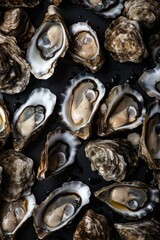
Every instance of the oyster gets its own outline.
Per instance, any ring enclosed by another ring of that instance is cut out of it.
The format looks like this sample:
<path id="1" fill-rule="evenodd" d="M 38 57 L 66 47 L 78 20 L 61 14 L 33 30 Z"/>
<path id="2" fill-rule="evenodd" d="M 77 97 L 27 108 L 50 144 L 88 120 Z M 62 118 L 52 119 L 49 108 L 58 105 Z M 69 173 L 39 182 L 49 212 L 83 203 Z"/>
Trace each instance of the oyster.
<path id="1" fill-rule="evenodd" d="M 142 124 L 143 121 L 145 116 L 146 110 L 144 106 L 144 101 L 142 95 L 135 90 L 131 88 L 128 84 L 123 84 L 125 85 L 119 85 L 112 88 L 107 99 L 106 98 L 106 102 L 101 105 L 100 109 L 100 113 L 98 121 L 98 135 L 101 136 L 105 136 L 118 131 L 129 129 L 133 129 L 137 127 Z"/>
<path id="2" fill-rule="evenodd" d="M 114 140 L 98 140 L 92 141 L 87 144 L 85 149 L 86 155 L 89 159 L 91 162 L 91 167 L 93 171 L 98 170 L 99 175 L 100 175 L 107 181 L 113 180 L 116 181 L 122 181 L 126 176 L 127 175 L 133 172 L 134 168 L 137 166 L 138 162 L 138 158 L 136 153 L 128 141 L 124 139 L 116 139 Z"/>
<path id="3" fill-rule="evenodd" d="M 55 105 L 56 103 L 56 96 L 52 93 L 51 93 L 49 89 L 42 88 L 38 88 L 33 90 L 31 94 L 29 95 L 28 100 L 17 109 L 13 117 L 13 141 L 14 149 L 18 151 L 22 150 L 29 142 L 30 141 L 34 139 L 34 138 L 41 129 L 46 122 L 48 118 L 52 113 Z"/>
<path id="4" fill-rule="evenodd" d="M 141 25 L 144 27 L 150 28 L 154 26 L 160 19 L 160 4 L 158 1 L 154 0 L 132 0 L 126 0 L 124 6 L 124 14 L 128 19 L 136 21 Z"/>
<path id="5" fill-rule="evenodd" d="M 158 32 L 157 33 L 150 36 L 149 41 L 150 50 L 151 52 L 153 61 L 155 65 L 160 64 L 160 31 Z"/>
<path id="6" fill-rule="evenodd" d="M 97 36 L 96 32 L 89 26 L 87 22 L 81 22 L 71 25 L 70 30 L 71 41 L 70 48 L 70 53 L 74 60 L 74 61 L 82 64 L 88 68 L 94 73 L 98 71 L 102 66 L 104 62 L 104 57 L 102 54 Z"/>
<path id="7" fill-rule="evenodd" d="M 61 172 L 68 166 L 74 162 L 76 153 L 77 152 L 77 148 L 80 143 L 80 141 L 73 135 L 69 132 L 68 131 L 64 131 L 60 128 L 58 128 L 53 132 L 48 133 L 47 138 L 44 149 L 42 150 L 41 154 L 40 167 L 39 165 L 37 176 L 38 180 L 42 180 L 60 173 Z"/>
<path id="8" fill-rule="evenodd" d="M 112 22 L 105 32 L 105 48 L 110 51 L 111 56 L 113 57 L 115 61 L 124 62 L 133 62 L 138 63 L 142 61 L 148 54 L 141 35 L 141 31 L 138 22 L 131 20 L 130 20 L 122 16 L 117 19 L 113 21 Z"/>
<path id="9" fill-rule="evenodd" d="M 76 3 L 84 5 L 87 8 L 92 9 L 95 13 L 100 15 L 105 18 L 114 18 L 120 14 L 124 6 L 123 2 L 125 1 L 123 0 L 72 0 L 73 3 Z"/>
<path id="10" fill-rule="evenodd" d="M 79 223 L 76 228 L 76 230 L 73 237 L 73 240 L 111 240 L 112 238 L 110 232 L 110 228 L 109 228 L 107 219 L 102 215 L 96 213 L 92 210 L 91 209 L 87 211 L 83 218 Z"/>
<path id="11" fill-rule="evenodd" d="M 50 3 L 55 4 L 53 5 L 59 6 L 62 1 L 63 0 L 50 0 Z"/>
<path id="12" fill-rule="evenodd" d="M 6 36 L 1 33 L 0 34 L 0 84 L 0 91 L 9 94 L 13 94 L 18 93 L 24 90 L 29 82 L 30 78 L 30 68 L 27 62 L 22 57 L 21 51 L 19 47 L 17 45 L 16 40 L 14 37 Z"/>
<path id="13" fill-rule="evenodd" d="M 144 183 L 136 181 L 132 181 L 134 182 L 125 182 L 117 183 L 104 187 L 96 192 L 95 191 L 95 196 L 106 204 L 112 209 L 120 214 L 124 217 L 131 219 L 138 219 L 143 217 L 147 215 L 147 213 L 152 212 L 154 207 L 156 203 L 159 203 L 159 190 L 152 186 L 149 186 Z"/>
<path id="14" fill-rule="evenodd" d="M 160 223 L 155 220 L 156 219 L 153 219 L 149 220 L 135 222 L 133 222 L 114 224 L 114 225 L 121 237 L 125 240 L 152 240 L 154 239 L 159 240 L 160 238 L 160 230 L 159 232 L 160 227 Z"/>
<path id="15" fill-rule="evenodd" d="M 24 0 L 15 0 L 17 1 L 11 0 L 0 0 L 0 7 L 12 8 L 19 7 L 33 7 L 39 4 L 40 1 L 38 0 L 26 0 L 28 1 Z"/>
<path id="16" fill-rule="evenodd" d="M 68 33 L 65 25 L 59 13 L 57 8 L 53 5 L 48 6 L 48 12 L 46 15 L 44 20 L 41 25 L 37 30 L 32 38 L 28 48 L 26 58 L 31 67 L 31 72 L 36 78 L 41 79 L 48 79 L 53 73 L 59 57 L 64 57 L 65 54 L 68 48 Z"/>
<path id="17" fill-rule="evenodd" d="M 105 93 L 105 88 L 103 84 L 91 74 L 80 74 L 73 78 L 68 85 L 64 94 L 63 93 L 63 98 L 64 98 L 61 104 L 61 110 L 60 114 L 62 117 L 63 122 L 79 137 L 85 139 L 86 139 L 90 136 L 91 132 L 91 125 L 92 119 L 99 105 L 99 104 Z"/>
<path id="18" fill-rule="evenodd" d="M 0 235 L 2 239 L 3 240 L 10 239 L 10 240 L 14 239 L 14 236 L 17 231 L 27 219 L 31 216 L 34 209 L 36 205 L 36 201 L 34 195 L 32 194 L 27 196 L 22 197 L 17 200 L 13 202 L 9 202 L 1 201 L 0 206 L 1 211 L 0 212 Z"/>
<path id="19" fill-rule="evenodd" d="M 4 200 L 9 202 L 17 200 L 21 196 L 27 195 L 30 194 L 32 185 L 34 184 L 35 173 L 34 172 L 33 165 L 33 161 L 32 159 L 27 157 L 23 154 L 15 151 L 13 150 L 9 150 L 2 153 L 1 154 L 0 159 L 0 163 L 3 169 L 2 174 L 1 195 L 1 196 Z"/>
<path id="20" fill-rule="evenodd" d="M 55 231 L 60 229 L 66 225 L 73 220 L 73 219 L 78 213 L 84 205 L 88 204 L 91 193 L 88 186 L 78 181 L 70 181 L 72 182 L 67 182 L 63 184 L 61 188 L 55 189 L 36 209 L 33 215 L 34 219 L 34 226 L 39 239 L 42 239 L 48 235 L 49 235 Z"/>

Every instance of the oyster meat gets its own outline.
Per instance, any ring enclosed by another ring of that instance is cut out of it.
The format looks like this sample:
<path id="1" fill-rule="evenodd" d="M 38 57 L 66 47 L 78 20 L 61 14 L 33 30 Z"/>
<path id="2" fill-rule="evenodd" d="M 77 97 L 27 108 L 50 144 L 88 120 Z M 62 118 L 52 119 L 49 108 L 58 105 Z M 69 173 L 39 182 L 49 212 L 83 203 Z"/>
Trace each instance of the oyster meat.
<path id="1" fill-rule="evenodd" d="M 31 72 L 36 78 L 41 79 L 48 79 L 53 73 L 59 57 L 64 57 L 65 54 L 68 48 L 68 33 L 65 25 L 59 13 L 57 8 L 53 5 L 48 6 L 48 12 L 45 17 L 44 20 L 40 26 L 34 34 L 28 47 L 27 52 L 26 58 L 31 67 Z"/>
<path id="2" fill-rule="evenodd" d="M 106 98 L 106 102 L 102 104 L 100 108 L 100 112 L 98 122 L 98 135 L 101 136 L 105 136 L 118 131 L 130 129 L 133 129 L 137 127 L 142 124 L 143 121 L 145 116 L 146 110 L 144 106 L 144 101 L 142 95 L 135 90 L 131 88 L 128 84 L 123 84 L 125 85 L 119 85 L 112 88 L 107 99 Z"/>
<path id="3" fill-rule="evenodd" d="M 116 183 L 103 188 L 95 192 L 95 196 L 109 206 L 111 209 L 125 217 L 129 219 L 137 219 L 141 218 L 145 216 L 150 212 L 152 212 L 154 207 L 156 203 L 159 203 L 159 191 L 156 187 L 150 186 L 144 183 L 136 181 L 132 181 L 134 182 L 126 182 Z"/>
<path id="4" fill-rule="evenodd" d="M 86 67 L 90 69 L 90 71 L 94 73 L 98 71 L 102 66 L 104 62 L 104 57 L 102 54 L 96 32 L 91 28 L 87 22 L 80 22 L 74 24 L 70 26 L 69 32 L 71 37 L 70 52 L 71 56 L 73 57 L 74 61 L 82 64 Z"/>
<path id="5" fill-rule="evenodd" d="M 40 1 L 38 0 L 15 0 L 17 1 L 11 0 L 0 0 L 0 7 L 12 8 L 19 7 L 33 7 L 39 4 Z"/>
<path id="6" fill-rule="evenodd" d="M 34 139 L 34 138 L 37 134 L 42 128 L 46 122 L 49 116 L 52 114 L 54 107 L 56 103 L 56 96 L 52 93 L 51 93 L 49 89 L 42 88 L 38 88 L 33 90 L 31 94 L 29 95 L 28 100 L 17 109 L 13 117 L 13 141 L 14 149 L 18 151 L 22 150 L 29 142 L 30 141 Z"/>
<path id="7" fill-rule="evenodd" d="M 88 210 L 82 219 L 77 226 L 73 238 L 73 240 L 112 240 L 112 238 L 110 232 L 110 227 L 109 227 L 107 219 L 102 215 L 95 213 L 92 209 Z"/>
<path id="8" fill-rule="evenodd" d="M 3 169 L 2 174 L 1 195 L 1 196 L 4 200 L 9 202 L 12 201 L 19 199 L 19 197 L 30 194 L 32 185 L 34 184 L 35 175 L 33 167 L 33 161 L 32 159 L 27 157 L 23 154 L 15 151 L 13 150 L 9 150 L 2 153 L 1 154 L 0 159 L 0 163 Z"/>
<path id="9" fill-rule="evenodd" d="M 40 164 L 37 175 L 38 180 L 42 180 L 47 178 L 58 174 L 61 172 L 68 166 L 74 162 L 78 146 L 80 142 L 76 136 L 75 136 L 71 133 L 67 131 L 64 131 L 60 128 L 58 128 L 53 132 L 48 133 L 47 138 L 47 142 L 46 140 L 45 146 L 41 153 Z"/>
<path id="10" fill-rule="evenodd" d="M 61 110 L 60 114 L 62 117 L 63 122 L 79 137 L 85 139 L 86 139 L 90 136 L 91 132 L 91 123 L 94 115 L 99 105 L 99 104 L 105 93 L 105 88 L 103 84 L 91 74 L 80 74 L 73 78 L 68 85 L 64 94 L 63 93 L 63 98 L 64 98 L 61 104 Z"/>
<path id="11" fill-rule="evenodd" d="M 86 155 L 89 159 L 91 162 L 91 167 L 93 171 L 98 170 L 99 175 L 100 175 L 107 181 L 113 180 L 116 181 L 122 181 L 126 176 L 127 175 L 133 172 L 134 168 L 136 167 L 138 163 L 138 159 L 137 154 L 134 150 L 131 145 L 127 140 L 123 139 L 118 139 L 112 140 L 114 139 L 110 140 L 98 140 L 92 141 L 87 144 L 85 148 Z"/>
<path id="12" fill-rule="evenodd" d="M 90 190 L 88 186 L 79 181 L 70 181 L 72 182 L 67 182 L 63 184 L 61 188 L 56 189 L 38 206 L 37 207 L 33 214 L 34 220 L 34 226 L 39 239 L 42 239 L 55 231 L 60 229 L 66 225 L 73 220 L 75 216 L 76 216 L 83 206 L 89 203 L 89 199 L 91 194 Z"/>
<path id="13" fill-rule="evenodd" d="M 113 21 L 112 22 L 105 32 L 105 42 L 104 44 L 106 49 L 110 51 L 111 56 L 113 57 L 115 61 L 124 62 L 133 62 L 138 63 L 142 61 L 143 59 L 147 57 L 148 53 L 142 39 L 141 32 L 138 22 L 131 20 L 130 20 L 122 16 L 117 19 Z"/>
<path id="14" fill-rule="evenodd" d="M 149 41 L 149 45 L 153 61 L 155 65 L 160 64 L 160 31 L 150 36 Z"/>

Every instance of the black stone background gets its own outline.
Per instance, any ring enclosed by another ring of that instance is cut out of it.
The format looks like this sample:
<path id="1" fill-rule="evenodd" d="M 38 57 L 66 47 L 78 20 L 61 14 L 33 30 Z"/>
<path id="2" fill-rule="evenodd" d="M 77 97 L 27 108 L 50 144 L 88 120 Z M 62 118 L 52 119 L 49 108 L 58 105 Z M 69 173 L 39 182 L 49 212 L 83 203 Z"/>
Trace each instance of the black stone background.
<path id="1" fill-rule="evenodd" d="M 89 23 L 97 33 L 101 46 L 105 56 L 105 63 L 102 68 L 95 76 L 106 85 L 106 97 L 112 87 L 121 83 L 129 82 L 131 86 L 143 94 L 146 107 L 155 99 L 149 98 L 139 85 L 137 81 L 144 69 L 153 67 L 151 58 L 150 56 L 140 64 L 115 62 L 111 57 L 108 51 L 104 50 L 104 32 L 111 22 L 112 20 L 105 19 L 97 15 L 90 10 L 85 10 L 84 7 L 72 3 L 68 0 L 63 0 L 63 2 L 60 6 L 62 16 L 65 22 L 67 27 L 74 23 L 82 21 L 89 21 Z M 34 160 L 34 167 L 36 172 L 39 165 L 40 153 L 44 145 L 46 138 L 48 132 L 54 130 L 59 126 L 66 128 L 61 122 L 58 115 L 61 98 L 61 93 L 70 79 L 81 72 L 86 72 L 85 68 L 81 65 L 74 62 L 68 53 L 67 53 L 64 58 L 59 60 L 53 76 L 46 80 L 41 80 L 35 79 L 32 75 L 30 82 L 25 91 L 21 93 L 12 96 L 10 95 L 4 94 L 4 100 L 10 112 L 10 120 L 12 121 L 14 110 L 26 101 L 32 90 L 38 87 L 48 88 L 57 95 L 57 103 L 54 111 L 47 123 L 35 141 L 30 143 L 23 152 L 25 154 Z M 91 172 L 90 162 L 85 155 L 84 148 L 89 141 L 100 138 L 96 135 L 97 129 L 97 123 L 98 111 L 94 118 L 92 133 L 91 137 L 87 140 L 82 140 L 76 156 L 75 163 L 67 168 L 64 172 L 43 182 L 36 180 L 32 190 L 35 195 L 38 205 L 56 188 L 61 186 L 64 182 L 72 180 L 80 180 L 89 186 L 92 192 L 92 193 L 102 187 L 114 183 L 105 181 L 96 172 Z M 129 221 L 113 211 L 107 206 L 95 198 L 93 194 L 92 195 L 89 204 L 83 208 L 72 222 L 61 230 L 46 238 L 46 240 L 71 240 L 73 237 L 73 233 L 78 223 L 86 211 L 91 208 L 96 212 L 104 215 L 109 221 L 115 240 L 121 239 L 113 226 L 114 223 L 128 222 Z M 154 177 L 144 161 L 140 159 L 140 163 L 134 173 L 126 178 L 125 181 L 139 180 L 150 184 Z M 28 10 L 33 25 L 37 28 L 41 24 L 50 1 L 44 0 L 36 7 Z M 31 216 L 18 231 L 15 237 L 16 240 L 34 240 L 38 239 L 33 227 L 33 220 Z M 158 220 L 160 220 L 160 206 L 157 205 L 153 213 L 148 215 L 148 219 L 153 216 Z M 150 34 L 156 31 L 156 29 L 152 29 L 151 31 L 144 31 L 144 41 L 148 47 L 148 39 Z M 10 136 L 5 149 L 13 148 L 12 143 L 12 137 Z M 121 138 L 126 137 L 129 132 L 126 131 L 115 135 Z M 140 127 L 132 132 L 141 132 L 141 127 Z"/>

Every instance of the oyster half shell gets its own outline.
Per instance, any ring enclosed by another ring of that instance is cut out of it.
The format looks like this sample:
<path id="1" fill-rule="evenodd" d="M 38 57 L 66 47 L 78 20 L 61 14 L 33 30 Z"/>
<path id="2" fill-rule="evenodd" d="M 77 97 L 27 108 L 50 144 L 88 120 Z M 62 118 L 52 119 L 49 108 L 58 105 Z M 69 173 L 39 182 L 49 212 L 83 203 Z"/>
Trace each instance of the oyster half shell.
<path id="1" fill-rule="evenodd" d="M 88 204 L 91 193 L 88 186 L 79 181 L 70 181 L 72 182 L 67 182 L 63 184 L 61 188 L 56 189 L 38 206 L 37 207 L 33 215 L 34 219 L 34 226 L 39 239 L 42 239 L 55 231 L 60 229 L 72 221 L 84 205 Z"/>

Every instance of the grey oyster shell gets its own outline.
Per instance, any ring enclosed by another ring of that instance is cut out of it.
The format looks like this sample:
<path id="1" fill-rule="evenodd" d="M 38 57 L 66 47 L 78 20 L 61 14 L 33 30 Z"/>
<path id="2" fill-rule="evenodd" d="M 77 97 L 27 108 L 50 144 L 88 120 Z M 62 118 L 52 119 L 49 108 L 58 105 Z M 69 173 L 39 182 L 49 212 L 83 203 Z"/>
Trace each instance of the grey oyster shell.
<path id="1" fill-rule="evenodd" d="M 125 85 L 119 85 L 112 88 L 107 99 L 106 99 L 105 103 L 102 103 L 98 120 L 98 135 L 101 136 L 106 136 L 115 132 L 123 130 L 133 129 L 137 127 L 142 124 L 143 121 L 145 116 L 146 110 L 144 106 L 144 101 L 142 95 L 135 90 L 131 88 L 128 84 L 123 84 Z"/>
<path id="2" fill-rule="evenodd" d="M 38 0 L 15 0 L 17 1 L 11 0 L 1 0 L 0 3 L 0 7 L 12 8 L 19 7 L 33 7 L 39 4 L 40 1 Z"/>
<path id="3" fill-rule="evenodd" d="M 97 14 L 98 14 L 105 18 L 114 18 L 120 14 L 124 6 L 123 2 L 125 1 L 123 0 L 95 0 L 72 0 L 73 3 L 76 3 L 84 5 L 86 8 L 91 9 Z"/>
<path id="4" fill-rule="evenodd" d="M 92 209 L 88 210 L 82 219 L 77 226 L 73 237 L 73 240 L 112 240 L 113 238 L 111 237 L 110 230 L 107 219 L 102 215 L 95 213 Z"/>
<path id="5" fill-rule="evenodd" d="M 154 0 L 137 0 L 126 0 L 124 6 L 124 11 L 123 13 L 128 19 L 136 21 L 142 26 L 148 28 L 152 28 L 160 19 L 160 4 L 158 1 Z"/>
<path id="6" fill-rule="evenodd" d="M 34 226 L 39 239 L 42 239 L 55 231 L 60 229 L 70 223 L 79 212 L 83 206 L 89 203 L 89 199 L 91 194 L 90 190 L 88 186 L 79 181 L 70 181 L 72 182 L 67 182 L 62 185 L 62 187 L 56 189 L 38 206 L 37 207 L 33 214 L 34 220 Z"/>
<path id="7" fill-rule="evenodd" d="M 27 157 L 23 154 L 15 151 L 13 150 L 9 150 L 2 153 L 1 152 L 0 161 L 0 165 L 1 165 L 3 169 L 2 174 L 1 195 L 1 196 L 4 200 L 9 202 L 17 200 L 19 197 L 30 194 L 32 185 L 34 184 L 35 175 L 33 167 L 33 161 L 32 159 Z"/>
<path id="8" fill-rule="evenodd" d="M 111 209 L 120 214 L 124 217 L 130 219 L 139 219 L 145 216 L 150 212 L 152 212 L 154 207 L 156 203 L 159 203 L 159 191 L 156 187 L 150 186 L 144 183 L 136 181 L 132 181 L 134 182 L 127 182 L 115 183 L 106 187 L 104 187 L 101 189 L 95 192 L 95 196 L 109 206 Z"/>
<path id="9" fill-rule="evenodd" d="M 68 39 L 68 32 L 66 27 L 58 10 L 58 8 L 53 5 L 48 6 L 48 11 L 42 23 L 38 29 L 37 29 L 32 38 L 27 50 L 26 58 L 31 67 L 31 72 L 36 78 L 41 79 L 47 79 L 53 75 L 51 74 L 53 74 L 59 57 L 64 57 L 65 54 L 69 46 Z"/>
<path id="10" fill-rule="evenodd" d="M 89 142 L 85 148 L 86 155 L 89 159 L 91 162 L 91 167 L 93 171 L 98 170 L 98 174 L 102 176 L 104 180 L 109 181 L 113 180 L 118 182 L 123 180 L 128 174 L 132 173 L 134 169 L 138 164 L 138 158 L 136 153 L 129 142 L 127 140 L 123 139 L 117 139 L 113 140 L 97 140 Z"/>
<path id="11" fill-rule="evenodd" d="M 34 209 L 36 206 L 36 202 L 35 198 L 33 194 L 30 195 L 21 197 L 17 200 L 13 202 L 9 202 L 1 201 L 0 204 L 0 210 L 1 208 L 0 215 L 0 236 L 2 240 L 13 240 L 15 235 L 17 231 L 23 224 L 32 214 Z"/>
<path id="12" fill-rule="evenodd" d="M 65 168 L 72 164 L 74 162 L 78 146 L 80 142 L 77 137 L 68 131 L 64 131 L 60 128 L 58 128 L 53 132 L 48 133 L 46 142 L 44 148 L 41 153 L 40 162 L 37 175 L 38 180 L 42 180 L 58 174 L 65 170 Z"/>
<path id="13" fill-rule="evenodd" d="M 141 34 L 141 31 L 138 22 L 131 20 L 121 16 L 112 22 L 105 32 L 105 41 L 104 45 L 106 49 L 110 51 L 111 56 L 113 57 L 115 61 L 124 62 L 129 62 L 140 63 L 143 59 L 147 57 L 148 53 L 143 41 Z"/>
<path id="14" fill-rule="evenodd" d="M 104 57 L 102 53 L 97 35 L 95 31 L 91 28 L 87 22 L 80 22 L 74 24 L 70 26 L 69 31 L 71 37 L 70 50 L 70 55 L 73 57 L 74 61 L 82 64 L 92 72 L 94 73 L 98 71 L 102 66 L 104 62 Z"/>
<path id="15" fill-rule="evenodd" d="M 121 223 L 114 224 L 115 227 L 122 238 L 122 239 L 127 240 L 152 240 L 154 239 L 159 240 L 160 238 L 160 230 L 159 232 L 160 227 L 160 223 L 154 219 L 153 218 L 150 220 L 139 221 L 135 222 Z"/>
<path id="16" fill-rule="evenodd" d="M 152 58 L 155 65 L 160 64 L 160 31 L 150 36 L 149 41 L 150 53 L 151 51 Z"/>
<path id="17" fill-rule="evenodd" d="M 31 93 L 28 98 L 26 102 L 19 107 L 14 114 L 13 119 L 13 145 L 15 150 L 19 151 L 23 149 L 30 141 L 34 139 L 45 124 L 47 120 L 52 113 L 54 109 L 56 102 L 56 97 L 49 89 L 45 88 L 35 88 Z"/>
<path id="18" fill-rule="evenodd" d="M 1 68 L 0 75 L 0 91 L 9 94 L 13 94 L 18 93 L 24 90 L 29 82 L 30 78 L 30 68 L 28 64 L 22 56 L 20 48 L 17 45 L 16 39 L 14 37 L 6 36 L 1 33 L 0 34 L 0 70 Z"/>

